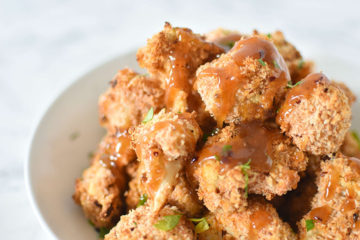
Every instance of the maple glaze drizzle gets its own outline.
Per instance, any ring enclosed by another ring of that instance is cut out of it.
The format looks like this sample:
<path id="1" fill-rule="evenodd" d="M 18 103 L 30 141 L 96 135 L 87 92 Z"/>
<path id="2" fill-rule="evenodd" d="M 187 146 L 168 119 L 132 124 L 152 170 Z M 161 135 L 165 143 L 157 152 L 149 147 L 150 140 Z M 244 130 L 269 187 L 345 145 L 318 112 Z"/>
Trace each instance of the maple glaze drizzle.
<path id="1" fill-rule="evenodd" d="M 114 136 L 111 137 L 111 142 L 107 142 L 101 155 L 99 160 L 100 164 L 109 169 L 110 169 L 115 178 L 119 180 L 123 178 L 121 175 L 124 175 L 122 170 L 124 165 L 123 158 L 128 158 L 133 156 L 132 150 L 130 146 L 131 144 L 131 139 L 129 134 L 127 130 L 123 131 L 117 131 Z M 123 183 L 118 183 L 121 184 Z"/>
<path id="2" fill-rule="evenodd" d="M 246 163 L 251 159 L 250 165 L 252 170 L 260 172 L 269 172 L 272 166 L 272 160 L 270 155 L 272 148 L 272 142 L 277 138 L 283 137 L 282 136 L 279 130 L 267 128 L 261 125 L 261 123 L 255 122 L 243 124 L 234 129 L 238 134 L 226 142 L 216 142 L 212 144 L 205 145 L 204 148 L 200 151 L 198 159 L 196 161 L 192 161 L 189 172 L 194 172 L 196 168 L 200 167 L 202 163 L 208 160 L 218 160 L 221 164 L 221 173 L 223 173 L 237 165 Z M 225 145 L 231 146 L 231 149 L 227 151 L 223 150 Z"/>
<path id="3" fill-rule="evenodd" d="M 324 205 L 324 206 L 312 209 L 309 214 L 311 219 L 318 221 L 319 221 L 324 224 L 326 224 L 329 219 L 332 212 L 333 211 L 332 208 L 327 205 Z"/>
<path id="4" fill-rule="evenodd" d="M 192 52 L 191 53 L 194 43 L 194 37 L 192 31 L 189 29 L 175 28 L 174 31 L 176 35 L 177 39 L 171 47 L 174 48 L 170 52 L 169 58 L 170 64 L 170 70 L 168 78 L 166 80 L 166 88 L 165 101 L 167 108 L 171 109 L 177 103 L 175 103 L 180 94 L 185 94 L 185 97 L 189 96 L 191 93 L 193 82 L 192 74 L 196 71 L 197 66 L 192 66 L 193 59 Z M 219 55 L 221 52 L 221 48 L 219 48 Z M 196 41 L 202 41 L 200 38 Z M 215 53 L 214 55 L 209 60 L 213 57 L 215 57 Z"/>
<path id="5" fill-rule="evenodd" d="M 325 200 L 327 201 L 332 200 L 336 192 L 336 190 L 339 184 L 340 174 L 339 170 L 338 170 L 333 167 L 332 166 L 329 175 L 328 181 L 326 185 L 324 196 Z"/>
<path id="6" fill-rule="evenodd" d="M 261 209 L 261 208 L 252 213 L 250 216 L 249 236 L 249 239 L 257 239 L 258 233 L 264 228 L 271 223 L 272 219 L 272 215 L 265 209 Z"/>
<path id="7" fill-rule="evenodd" d="M 195 147 L 197 140 L 195 136 L 191 130 L 185 128 L 185 127 L 174 120 L 166 120 L 157 122 L 151 126 L 150 131 L 143 135 L 140 142 L 136 145 L 136 152 L 140 159 L 146 159 L 146 168 L 149 174 L 147 174 L 147 178 L 141 180 L 144 185 L 147 189 L 148 194 L 153 197 L 156 193 L 160 185 L 163 180 L 166 173 L 166 165 L 168 162 L 166 157 L 163 153 L 162 150 L 157 147 L 151 148 L 149 150 L 147 144 L 154 138 L 157 133 L 163 129 L 172 129 L 177 132 L 176 134 L 184 135 L 188 145 Z M 186 119 L 191 121 L 191 113 L 184 113 L 182 114 L 178 114 L 179 119 Z"/>
<path id="8" fill-rule="evenodd" d="M 266 80 L 269 82 L 268 84 L 267 90 L 262 97 L 262 104 L 254 102 L 251 106 L 245 108 L 249 111 L 254 110 L 248 114 L 251 115 L 264 109 L 269 109 L 273 104 L 274 96 L 280 88 L 285 86 L 290 79 L 289 72 L 284 60 L 276 48 L 274 44 L 269 41 L 259 37 L 252 37 L 250 38 L 238 41 L 235 45 L 227 54 L 230 54 L 233 60 L 226 63 L 221 67 L 212 67 L 204 69 L 203 71 L 199 73 L 198 77 L 213 77 L 219 81 L 217 85 L 219 92 L 216 96 L 216 103 L 217 105 L 213 112 L 219 126 L 221 126 L 226 117 L 232 110 L 236 101 L 236 94 L 239 90 L 248 91 L 243 87 L 251 81 L 241 69 L 245 66 L 245 61 L 248 57 L 263 61 L 266 64 L 272 69 L 273 76 Z"/>
<path id="9" fill-rule="evenodd" d="M 309 99 L 312 95 L 317 87 L 321 85 L 329 84 L 328 78 L 322 73 L 312 73 L 302 80 L 300 84 L 292 88 L 287 94 L 284 102 L 277 115 L 277 123 L 281 125 L 281 122 L 289 116 L 299 103 L 300 104 L 303 99 Z"/>

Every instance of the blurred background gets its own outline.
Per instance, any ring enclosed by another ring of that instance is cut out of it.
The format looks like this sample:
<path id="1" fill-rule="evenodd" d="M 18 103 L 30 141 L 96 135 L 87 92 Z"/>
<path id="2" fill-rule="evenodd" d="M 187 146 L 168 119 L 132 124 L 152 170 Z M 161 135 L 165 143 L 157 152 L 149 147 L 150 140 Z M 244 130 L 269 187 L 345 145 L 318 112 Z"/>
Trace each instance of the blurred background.
<path id="1" fill-rule="evenodd" d="M 188 27 L 198 33 L 203 33 L 221 26 L 230 29 L 235 29 L 245 33 L 255 29 L 265 32 L 281 29 L 289 41 L 295 44 L 305 57 L 311 56 L 324 62 L 339 61 L 349 66 L 349 71 L 358 71 L 360 48 L 360 21 L 358 1 L 331 1 L 327 0 L 315 1 L 256 0 L 248 1 L 197 1 L 193 0 L 171 1 L 167 0 L 159 1 L 134 0 L 130 1 L 110 0 L 99 1 L 83 0 L 0 0 L 0 142 L 2 159 L 0 163 L 0 219 L 1 239 L 50 239 L 46 232 L 42 230 L 30 206 L 25 187 L 23 174 L 24 163 L 27 158 L 31 135 L 42 114 L 59 93 L 72 82 L 85 73 L 103 62 L 144 45 L 147 39 L 162 29 L 165 21 L 169 21 L 172 25 Z M 336 68 L 332 70 L 336 74 Z"/>

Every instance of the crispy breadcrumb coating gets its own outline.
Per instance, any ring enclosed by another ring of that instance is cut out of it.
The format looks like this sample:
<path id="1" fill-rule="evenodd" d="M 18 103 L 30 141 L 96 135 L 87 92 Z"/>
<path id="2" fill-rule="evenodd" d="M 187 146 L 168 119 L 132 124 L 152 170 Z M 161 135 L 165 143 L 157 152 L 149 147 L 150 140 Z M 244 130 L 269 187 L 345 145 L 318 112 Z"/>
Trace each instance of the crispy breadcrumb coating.
<path id="1" fill-rule="evenodd" d="M 270 199 L 277 195 L 282 195 L 296 187 L 300 178 L 298 173 L 305 170 L 306 164 L 308 160 L 307 156 L 291 143 L 290 139 L 282 135 L 278 129 L 265 130 L 261 125 L 254 123 L 247 126 L 238 127 L 231 125 L 221 130 L 219 134 L 209 138 L 199 155 L 199 159 L 191 165 L 189 171 L 199 183 L 198 196 L 203 200 L 206 207 L 213 212 L 219 210 L 226 212 L 241 211 L 247 204 L 245 191 L 246 183 L 246 177 L 242 166 L 243 162 L 242 156 L 245 156 L 246 160 L 251 159 L 250 167 L 247 171 L 248 179 L 248 192 L 251 193 L 261 194 Z M 225 157 L 221 149 L 224 146 L 232 146 L 230 150 Z M 266 135 L 273 135 L 264 140 L 260 138 L 266 138 Z M 220 152 L 216 151 L 220 147 Z M 269 166 L 260 166 L 269 164 Z M 263 155 L 256 155 L 258 153 Z"/>
<path id="2" fill-rule="evenodd" d="M 350 90 L 348 86 L 346 86 L 346 84 L 342 82 L 332 81 L 331 82 L 331 83 L 340 89 L 344 92 L 349 101 L 349 105 L 351 105 L 356 101 L 356 97 L 354 93 Z"/>
<path id="3" fill-rule="evenodd" d="M 130 147 L 130 138 L 127 132 L 117 132 L 113 134 L 107 134 L 101 142 L 90 167 L 84 171 L 82 177 L 76 180 L 75 192 L 73 197 L 76 203 L 82 207 L 86 217 L 98 228 L 104 227 L 109 228 L 116 224 L 124 207 L 123 196 L 127 182 L 127 177 L 125 173 L 125 166 L 130 162 L 134 161 L 136 157 L 134 152 Z"/>
<path id="4" fill-rule="evenodd" d="M 295 83 L 299 81 L 304 78 L 313 71 L 313 66 L 314 64 L 310 61 L 304 61 L 299 51 L 290 43 L 286 39 L 281 31 L 276 31 L 268 35 L 275 45 L 284 59 L 289 70 L 291 77 L 292 82 Z"/>
<path id="5" fill-rule="evenodd" d="M 153 107 L 155 112 L 157 112 L 164 107 L 164 90 L 160 86 L 160 81 L 156 79 L 143 75 L 137 73 L 127 68 L 119 71 L 111 82 L 111 87 L 99 97 L 99 104 L 100 124 L 108 129 L 108 130 L 113 131 L 117 129 L 126 129 L 140 124 L 151 107 Z"/>
<path id="6" fill-rule="evenodd" d="M 221 240 L 219 239 L 226 240 L 235 240 L 236 238 L 232 236 L 225 231 L 223 226 L 218 221 L 213 213 L 209 212 L 209 213 L 204 216 L 204 217 L 209 225 L 209 229 L 206 231 L 202 232 L 198 234 L 198 240 Z"/>
<path id="7" fill-rule="evenodd" d="M 195 152 L 196 144 L 202 133 L 200 128 L 195 120 L 194 114 L 187 113 L 177 114 L 170 112 L 161 111 L 159 114 L 155 115 L 151 121 L 142 124 L 135 128 L 132 133 L 133 140 L 140 165 L 138 173 L 139 175 L 139 185 L 141 192 L 146 193 L 153 202 L 152 210 L 157 211 L 167 202 L 172 191 L 177 182 L 177 178 L 187 162 L 191 160 Z"/>
<path id="8" fill-rule="evenodd" d="M 315 74 L 311 74 L 301 81 L 299 85 L 295 86 L 288 92 L 285 100 L 281 107 L 277 116 L 277 122 L 285 133 L 292 138 L 294 143 L 303 151 L 307 151 L 315 155 L 323 155 L 335 152 L 339 149 L 350 126 L 351 122 L 351 110 L 346 95 L 338 88 L 330 83 L 325 75 L 320 72 Z"/>
<path id="9" fill-rule="evenodd" d="M 149 206 L 141 206 L 135 210 L 131 210 L 127 215 L 123 215 L 121 219 L 117 225 L 105 236 L 105 240 L 142 240 L 146 239 L 167 240 L 194 240 L 196 239 L 192 224 L 187 220 L 185 216 L 181 216 L 179 223 L 171 230 L 167 231 L 161 230 L 155 227 L 154 225 L 165 216 L 181 214 L 176 207 L 165 206 L 161 209 L 159 213 L 155 213 L 151 210 Z"/>
<path id="10" fill-rule="evenodd" d="M 359 159 L 347 157 L 341 154 L 338 154 L 330 160 L 322 162 L 320 175 L 318 182 L 318 192 L 315 196 L 312 203 L 312 210 L 307 214 L 303 218 L 299 223 L 300 235 L 300 239 L 314 239 L 318 240 L 325 239 L 360 239 L 360 224 L 359 220 L 360 208 L 360 170 Z"/>
<path id="11" fill-rule="evenodd" d="M 248 207 L 243 211 L 216 215 L 218 222 L 223 226 L 226 231 L 236 239 L 247 240 L 257 239 L 258 240 L 295 240 L 297 237 L 288 224 L 283 222 L 279 217 L 276 211 L 272 206 L 272 205 L 260 199 L 255 199 L 249 198 L 248 203 Z"/>
<path id="12" fill-rule="evenodd" d="M 217 121 L 219 126 L 222 126 L 223 120 L 227 123 L 232 122 L 239 123 L 254 120 L 264 120 L 275 115 L 276 106 L 285 92 L 285 87 L 290 78 L 285 62 L 273 44 L 265 38 L 260 36 L 255 36 L 237 42 L 231 50 L 217 59 L 203 65 L 197 70 L 195 86 L 206 106 L 206 110 L 210 112 Z"/>
<path id="13" fill-rule="evenodd" d="M 189 108 L 188 98 L 191 94 L 192 88 L 193 75 L 199 66 L 215 58 L 220 54 L 224 52 L 224 49 L 212 43 L 205 42 L 202 36 L 193 33 L 190 29 L 184 28 L 174 28 L 169 23 L 165 23 L 164 29 L 149 39 L 146 46 L 138 50 L 137 57 L 140 66 L 145 68 L 154 76 L 162 80 L 162 86 L 166 91 L 166 104 L 168 109 L 171 109 L 175 112 L 184 112 L 194 110 Z"/>

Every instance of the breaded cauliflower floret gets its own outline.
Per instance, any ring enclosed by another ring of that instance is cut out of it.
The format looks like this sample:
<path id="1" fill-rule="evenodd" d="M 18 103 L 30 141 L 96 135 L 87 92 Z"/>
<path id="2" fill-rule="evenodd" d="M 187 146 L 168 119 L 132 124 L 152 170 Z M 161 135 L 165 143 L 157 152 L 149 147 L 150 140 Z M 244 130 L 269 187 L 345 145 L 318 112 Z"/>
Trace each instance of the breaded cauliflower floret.
<path id="1" fill-rule="evenodd" d="M 274 45 L 264 37 L 258 36 L 254 36 L 237 42 L 231 50 L 217 59 L 209 63 L 203 65 L 197 70 L 196 75 L 195 87 L 201 96 L 206 106 L 206 110 L 210 112 L 217 121 L 219 126 L 222 126 L 223 122 L 227 123 L 232 122 L 238 123 L 254 120 L 264 120 L 275 115 L 276 106 L 285 92 L 286 85 L 290 78 L 285 62 Z"/>
<path id="2" fill-rule="evenodd" d="M 220 54 L 224 52 L 224 49 L 212 43 L 205 42 L 201 36 L 193 33 L 190 29 L 184 28 L 173 28 L 169 23 L 165 23 L 164 29 L 149 39 L 146 46 L 138 50 L 137 57 L 140 66 L 145 68 L 153 75 L 162 80 L 162 86 L 166 91 L 166 104 L 168 109 L 171 109 L 175 112 L 182 111 L 180 112 L 190 111 L 187 101 L 192 91 L 192 81 L 194 73 L 199 66 L 215 58 Z"/>
<path id="3" fill-rule="evenodd" d="M 82 207 L 86 217 L 98 228 L 104 227 L 109 228 L 116 224 L 124 207 L 123 199 L 123 195 L 126 188 L 126 182 L 125 165 L 136 159 L 135 153 L 130 147 L 130 139 L 126 132 L 122 133 L 116 132 L 118 133 L 106 135 L 100 144 L 98 150 L 93 159 L 91 166 L 83 172 L 82 178 L 76 180 L 75 192 L 73 197 L 76 203 Z"/>
<path id="4" fill-rule="evenodd" d="M 209 229 L 205 231 L 198 234 L 198 240 L 221 240 L 219 239 L 226 240 L 235 240 L 236 238 L 226 232 L 223 227 L 216 218 L 216 216 L 211 212 L 209 212 L 209 213 L 205 215 L 206 222 L 208 223 L 209 227 Z"/>
<path id="5" fill-rule="evenodd" d="M 300 239 L 314 239 L 318 240 L 327 239 L 360 239 L 360 221 L 359 217 L 360 211 L 360 160 L 355 158 L 349 158 L 339 153 L 330 160 L 322 162 L 320 176 L 318 180 L 318 192 L 315 196 L 312 203 L 312 210 L 307 214 L 303 218 L 299 223 L 300 235 Z"/>
<path id="6" fill-rule="evenodd" d="M 203 200 L 206 207 L 211 211 L 215 211 L 220 210 L 225 212 L 240 211 L 246 206 L 246 186 L 249 193 L 261 194 L 270 199 L 276 195 L 282 195 L 296 187 L 300 178 L 298 173 L 305 170 L 306 164 L 308 160 L 307 156 L 291 143 L 290 139 L 282 135 L 277 128 L 265 127 L 256 122 L 251 124 L 243 125 L 237 127 L 231 125 L 221 130 L 219 134 L 209 138 L 202 150 L 200 151 L 198 160 L 192 164 L 190 170 L 199 183 L 198 196 Z M 244 164 L 250 161 L 248 168 L 244 170 Z M 248 175 L 248 181 L 245 179 Z"/>
<path id="7" fill-rule="evenodd" d="M 273 42 L 284 59 L 289 70 L 291 77 L 292 82 L 295 83 L 299 81 L 305 77 L 312 72 L 313 68 L 313 63 L 309 61 L 304 61 L 299 51 L 290 43 L 286 39 L 281 31 L 276 31 L 268 35 Z"/>
<path id="8" fill-rule="evenodd" d="M 171 113 L 166 113 L 162 110 L 159 114 L 155 115 L 151 121 L 140 125 L 133 131 L 132 135 L 136 151 L 140 164 L 138 172 L 139 176 L 139 185 L 142 192 L 147 194 L 153 201 L 154 206 L 152 206 L 152 211 L 158 211 L 167 200 L 177 182 L 177 178 L 187 162 L 191 160 L 195 152 L 196 144 L 202 133 L 200 128 L 195 120 L 194 114 L 187 113 L 179 114 Z"/>
<path id="9" fill-rule="evenodd" d="M 231 235 L 236 239 L 247 240 L 257 239 L 258 240 L 293 240 L 297 239 L 296 236 L 288 224 L 283 222 L 279 217 L 276 211 L 272 206 L 272 205 L 260 199 L 255 199 L 249 198 L 247 209 L 243 211 L 216 215 L 218 222 L 223 226 L 225 231 Z"/>
<path id="10" fill-rule="evenodd" d="M 104 93 L 100 96 L 99 101 L 100 124 L 109 130 L 114 132 L 114 129 L 126 129 L 140 124 L 151 107 L 153 107 L 155 112 L 159 111 L 160 109 L 164 107 L 164 90 L 160 86 L 160 81 L 156 79 L 141 75 L 127 68 L 119 71 L 111 82 L 111 87 Z"/>
<path id="11" fill-rule="evenodd" d="M 335 152 L 339 149 L 350 126 L 351 122 L 351 111 L 347 97 L 340 89 L 330 83 L 325 75 L 321 73 L 317 73 L 309 75 L 296 86 L 289 90 L 285 100 L 281 107 L 277 116 L 277 122 L 285 133 L 292 138 L 294 143 L 303 151 L 307 151 L 315 155 L 323 155 Z"/>
<path id="12" fill-rule="evenodd" d="M 158 229 L 154 225 L 163 219 L 164 216 L 170 216 L 177 215 L 181 214 L 176 207 L 165 206 L 161 209 L 159 213 L 155 213 L 147 206 L 142 206 L 134 210 L 130 211 L 127 215 L 123 215 L 121 219 L 117 225 L 105 236 L 105 240 L 148 240 L 152 239 L 161 240 L 194 240 L 196 239 L 192 224 L 187 220 L 185 216 L 181 216 L 181 217 L 177 225 L 172 229 L 167 231 Z"/>
<path id="13" fill-rule="evenodd" d="M 192 189 L 187 181 L 184 173 L 180 173 L 176 180 L 176 184 L 173 189 L 168 198 L 167 202 L 169 205 L 176 206 L 181 212 L 185 213 L 188 217 L 192 217 L 199 216 L 202 211 L 203 211 L 203 207 L 198 198 L 196 192 Z M 129 190 L 125 193 L 126 201 L 128 209 L 133 209 L 137 207 L 140 198 L 143 194 L 139 186 L 141 183 L 139 178 L 133 178 L 129 183 Z"/>

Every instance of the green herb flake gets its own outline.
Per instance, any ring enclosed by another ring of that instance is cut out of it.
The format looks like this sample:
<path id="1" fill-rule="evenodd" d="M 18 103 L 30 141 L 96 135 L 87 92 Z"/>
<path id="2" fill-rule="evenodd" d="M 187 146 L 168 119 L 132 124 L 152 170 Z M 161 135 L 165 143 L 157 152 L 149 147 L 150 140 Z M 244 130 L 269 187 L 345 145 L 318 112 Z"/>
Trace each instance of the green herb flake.
<path id="1" fill-rule="evenodd" d="M 259 58 L 261 59 L 258 59 L 258 60 L 262 66 L 266 66 L 266 63 L 262 60 L 264 59 Z"/>
<path id="2" fill-rule="evenodd" d="M 271 33 L 268 33 L 267 36 L 269 39 L 272 37 Z"/>
<path id="3" fill-rule="evenodd" d="M 145 123 L 146 123 L 152 120 L 154 115 L 154 111 L 153 107 L 151 107 L 146 116 L 142 122 Z"/>
<path id="4" fill-rule="evenodd" d="M 312 230 L 315 226 L 314 221 L 311 219 L 305 221 L 306 226 L 306 230 L 308 231 Z"/>
<path id="5" fill-rule="evenodd" d="M 214 155 L 214 158 L 218 161 L 220 161 L 220 157 L 218 155 Z"/>
<path id="6" fill-rule="evenodd" d="M 245 180 L 245 189 L 244 187 L 245 193 L 245 198 L 249 197 L 248 196 L 248 185 L 249 179 L 248 174 L 248 170 L 250 170 L 251 166 L 250 168 L 251 159 L 249 159 L 247 163 L 240 165 L 241 167 L 242 173 L 244 174 Z"/>
<path id="7" fill-rule="evenodd" d="M 74 141 L 75 140 L 78 138 L 79 138 L 80 134 L 79 132 L 74 132 L 69 136 L 70 140 Z"/>
<path id="8" fill-rule="evenodd" d="M 299 81 L 295 84 L 294 85 L 290 82 L 288 82 L 287 87 L 289 88 L 293 88 L 299 85 L 304 81 L 302 80 L 300 81 Z"/>
<path id="9" fill-rule="evenodd" d="M 88 222 L 92 227 L 95 227 L 94 223 L 89 219 Z"/>
<path id="10" fill-rule="evenodd" d="M 111 230 L 104 227 L 101 227 L 99 230 L 99 238 L 102 238 L 103 239 L 105 235 L 109 233 L 110 231 Z"/>
<path id="11" fill-rule="evenodd" d="M 207 231 L 209 229 L 209 225 L 205 217 L 201 218 L 190 218 L 189 220 L 193 222 L 193 223 L 197 223 L 195 227 L 195 232 L 197 233 L 201 233 Z"/>
<path id="12" fill-rule="evenodd" d="M 137 226 L 137 223 L 135 222 L 132 223 L 136 226 Z"/>
<path id="13" fill-rule="evenodd" d="M 298 66 L 297 64 L 298 69 L 302 69 L 304 64 L 304 60 L 302 59 L 301 59 L 298 64 Z"/>
<path id="14" fill-rule="evenodd" d="M 232 41 L 224 43 L 224 45 L 230 48 L 230 49 L 233 48 L 233 47 L 235 43 L 234 41 Z"/>
<path id="15" fill-rule="evenodd" d="M 155 227 L 160 230 L 167 231 L 171 230 L 175 228 L 179 222 L 182 215 L 167 215 L 169 216 L 165 216 L 155 224 L 154 223 L 154 227 Z"/>
<path id="16" fill-rule="evenodd" d="M 222 149 L 222 153 L 225 155 L 227 155 L 230 150 L 231 152 L 232 146 L 230 145 L 224 145 Z"/>
<path id="17" fill-rule="evenodd" d="M 91 159 L 94 157 L 94 152 L 89 152 L 88 154 L 88 158 Z"/>
<path id="18" fill-rule="evenodd" d="M 279 69 L 280 67 L 276 61 L 275 59 L 273 62 L 273 63 L 275 67 L 275 68 Z"/>
<path id="19" fill-rule="evenodd" d="M 146 194 L 142 194 L 139 199 L 139 201 L 137 205 L 137 207 L 143 206 L 146 202 L 148 198 L 147 194 L 145 193 Z"/>
<path id="20" fill-rule="evenodd" d="M 351 136 L 354 138 L 358 145 L 359 150 L 360 148 L 360 139 L 358 133 L 354 130 L 352 131 L 351 132 Z"/>

